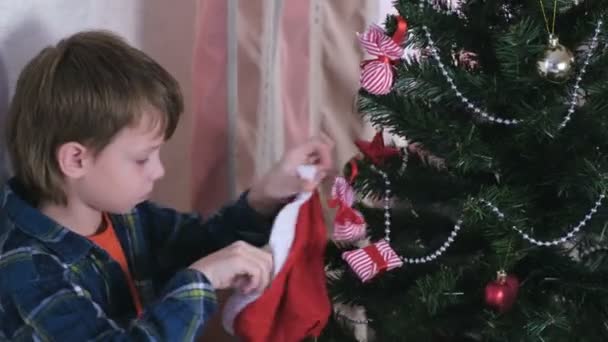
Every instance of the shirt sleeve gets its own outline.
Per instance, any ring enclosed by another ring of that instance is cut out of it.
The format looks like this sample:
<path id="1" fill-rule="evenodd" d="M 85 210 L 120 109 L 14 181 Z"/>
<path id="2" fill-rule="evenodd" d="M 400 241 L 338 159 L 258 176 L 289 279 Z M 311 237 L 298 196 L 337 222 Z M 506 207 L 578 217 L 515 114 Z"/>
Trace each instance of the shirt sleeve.
<path id="1" fill-rule="evenodd" d="M 245 192 L 233 203 L 224 207 L 214 215 L 207 220 L 203 220 L 200 215 L 193 213 L 181 213 L 169 208 L 164 208 L 150 202 L 146 202 L 137 208 L 139 216 L 145 229 L 150 229 L 148 234 L 152 249 L 157 255 L 161 268 L 170 272 L 186 267 L 198 259 L 232 243 L 241 240 L 256 246 L 262 246 L 268 242 L 272 224 L 272 218 L 263 216 L 250 207 L 247 201 L 247 192 Z"/>
<path id="2" fill-rule="evenodd" d="M 194 270 L 180 271 L 170 280 L 156 303 L 148 306 L 139 319 L 134 320 L 127 326 L 120 326 L 104 313 L 103 309 L 93 301 L 84 289 L 64 278 L 61 271 L 52 276 L 38 274 L 26 263 L 22 261 L 19 265 L 25 266 L 26 272 L 35 275 L 12 289 L 10 298 L 26 325 L 19 333 L 25 339 L 48 341 L 82 341 L 89 340 L 112 341 L 194 341 L 216 309 L 217 304 L 214 290 L 203 274 Z M 44 264 L 50 267 L 63 267 L 60 263 L 45 259 Z M 53 258 L 50 256 L 37 256 L 33 258 Z"/>

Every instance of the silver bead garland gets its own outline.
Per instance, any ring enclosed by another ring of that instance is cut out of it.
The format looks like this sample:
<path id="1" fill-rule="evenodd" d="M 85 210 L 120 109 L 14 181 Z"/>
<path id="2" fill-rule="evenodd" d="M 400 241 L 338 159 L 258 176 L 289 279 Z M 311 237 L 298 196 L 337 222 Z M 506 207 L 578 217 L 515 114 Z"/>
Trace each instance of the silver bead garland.
<path id="1" fill-rule="evenodd" d="M 373 171 L 374 170 L 382 176 L 385 186 L 383 201 L 384 203 L 384 217 L 385 235 L 384 239 L 388 242 L 390 242 L 391 222 L 391 211 L 390 200 L 391 192 L 390 187 L 391 183 L 386 173 L 383 171 L 372 166 Z"/>
<path id="2" fill-rule="evenodd" d="M 601 194 L 598 199 L 590 210 L 580 222 L 572 229 L 568 233 L 561 237 L 550 241 L 541 241 L 533 238 L 523 231 L 515 226 L 512 226 L 512 229 L 519 233 L 522 238 L 535 245 L 548 247 L 551 246 L 556 246 L 566 242 L 571 239 L 584 227 L 597 211 L 606 195 Z M 502 220 L 505 216 L 497 207 L 490 202 L 482 199 L 481 202 L 487 206 Z"/>
<path id="3" fill-rule="evenodd" d="M 451 89 L 465 106 L 467 108 L 483 118 L 496 123 L 507 125 L 517 125 L 523 121 L 516 119 L 505 119 L 489 114 L 487 111 L 483 110 L 471 102 L 457 87 L 453 79 L 449 74 L 444 64 L 441 60 L 438 49 L 435 45 L 428 27 L 424 26 L 422 27 L 425 32 L 430 49 L 431 55 L 436 61 L 440 69 L 443 76 L 450 85 Z"/>
<path id="4" fill-rule="evenodd" d="M 512 226 L 512 229 L 519 233 L 522 238 L 535 245 L 547 247 L 552 246 L 556 246 L 565 242 L 572 238 L 584 227 L 597 211 L 605 197 L 602 193 L 594 205 L 583 219 L 569 232 L 560 238 L 549 241 L 541 241 L 533 238 L 523 231 L 515 226 Z M 421 264 L 433 261 L 442 255 L 453 243 L 462 227 L 463 221 L 461 217 L 456 223 L 449 236 L 439 248 L 432 253 L 422 257 L 415 258 L 411 258 L 400 256 L 399 257 L 404 263 L 413 264 Z M 390 243 L 391 225 L 390 198 L 391 192 L 390 187 L 391 183 L 386 173 L 372 165 L 370 168 L 382 176 L 385 185 L 384 198 L 384 212 L 385 240 Z M 479 200 L 487 206 L 502 220 L 505 216 L 495 205 L 484 199 Z"/>
<path id="5" fill-rule="evenodd" d="M 400 259 L 404 262 L 410 264 L 417 264 L 426 263 L 434 260 L 441 256 L 451 245 L 455 240 L 456 237 L 461 229 L 462 221 L 460 218 L 455 225 L 449 236 L 445 242 L 434 252 L 423 257 L 415 258 L 409 258 L 401 256 L 400 255 Z"/>
<path id="6" fill-rule="evenodd" d="M 523 122 L 523 120 L 515 119 L 506 119 L 489 113 L 473 103 L 459 90 L 453 79 L 449 74 L 445 65 L 441 60 L 438 49 L 433 41 L 431 33 L 427 26 L 422 27 L 425 33 L 430 49 L 431 55 L 436 61 L 440 69 L 443 76 L 450 85 L 451 89 L 460 100 L 464 106 L 475 114 L 489 121 L 504 125 L 517 125 Z M 575 83 L 571 92 L 571 98 L 569 102 L 569 107 L 568 111 L 559 127 L 560 131 L 567 125 L 575 111 L 577 95 L 577 92 L 580 88 L 580 83 L 586 72 L 591 57 L 598 44 L 598 38 L 603 24 L 603 20 L 598 20 L 591 45 L 586 54 L 584 64 L 576 78 Z"/>
<path id="7" fill-rule="evenodd" d="M 580 84 L 588 66 L 593 52 L 597 48 L 598 44 L 599 35 L 601 32 L 601 27 L 603 24 L 603 20 L 598 20 L 593 38 L 592 39 L 591 44 L 586 54 L 585 59 L 581 68 L 580 73 L 577 77 L 575 83 L 571 92 L 571 96 L 570 105 L 567 114 L 564 119 L 560 124 L 559 129 L 563 129 L 568 124 L 571 119 L 571 117 L 574 113 L 577 102 L 577 98 L 578 92 L 580 88 Z"/>
<path id="8" fill-rule="evenodd" d="M 580 253 L 580 257 L 581 259 L 590 256 L 590 255 L 600 251 L 608 251 L 608 246 L 593 246 L 595 247 L 591 247 L 584 250 Z"/>
<path id="9" fill-rule="evenodd" d="M 420 264 L 429 262 L 434 260 L 441 256 L 451 245 L 455 240 L 456 237 L 461 229 L 462 220 L 458 220 L 446 241 L 434 252 L 423 257 L 411 258 L 400 256 L 399 257 L 404 263 L 413 264 Z M 390 243 L 391 223 L 390 200 L 391 192 L 390 187 L 391 183 L 386 173 L 372 165 L 370 168 L 382 176 L 385 185 L 384 196 L 384 212 L 385 240 Z"/>

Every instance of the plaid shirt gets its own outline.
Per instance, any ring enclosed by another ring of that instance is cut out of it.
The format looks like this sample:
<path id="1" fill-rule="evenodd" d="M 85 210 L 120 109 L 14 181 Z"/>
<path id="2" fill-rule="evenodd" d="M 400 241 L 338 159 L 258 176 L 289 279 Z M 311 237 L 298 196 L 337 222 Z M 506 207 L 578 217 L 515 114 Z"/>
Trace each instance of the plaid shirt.
<path id="1" fill-rule="evenodd" d="M 228 206 L 204 223 L 197 215 L 180 213 L 145 202 L 126 215 L 109 215 L 124 251 L 144 308 L 143 316 L 137 317 L 127 282 L 119 264 L 110 258 L 108 254 L 87 239 L 59 225 L 26 202 L 16 180 L 11 180 L 3 189 L 0 206 L 0 340 L 23 341 L 145 340 L 168 341 L 183 341 L 194 340 L 217 307 L 215 291 L 203 273 L 185 268 L 201 257 L 239 240 L 244 240 L 260 247 L 267 242 L 271 224 L 247 205 L 244 194 L 233 205 Z"/>

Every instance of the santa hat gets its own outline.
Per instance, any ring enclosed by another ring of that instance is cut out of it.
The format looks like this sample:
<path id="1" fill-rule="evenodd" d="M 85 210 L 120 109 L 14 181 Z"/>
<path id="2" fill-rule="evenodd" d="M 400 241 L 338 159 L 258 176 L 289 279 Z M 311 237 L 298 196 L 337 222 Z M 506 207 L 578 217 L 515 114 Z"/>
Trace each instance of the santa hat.
<path id="1" fill-rule="evenodd" d="M 317 337 L 326 324 L 331 310 L 331 304 L 327 293 L 324 266 L 324 257 L 327 235 L 322 213 L 321 203 L 318 193 L 305 192 L 299 195 L 279 212 L 273 225 L 269 243 L 274 262 L 273 279 L 270 285 L 264 292 L 247 295 L 236 293 L 228 299 L 223 314 L 223 325 L 228 332 L 248 342 L 290 342 L 303 340 L 307 337 Z M 316 169 L 311 166 L 305 166 L 298 169 L 302 178 L 313 179 Z"/>

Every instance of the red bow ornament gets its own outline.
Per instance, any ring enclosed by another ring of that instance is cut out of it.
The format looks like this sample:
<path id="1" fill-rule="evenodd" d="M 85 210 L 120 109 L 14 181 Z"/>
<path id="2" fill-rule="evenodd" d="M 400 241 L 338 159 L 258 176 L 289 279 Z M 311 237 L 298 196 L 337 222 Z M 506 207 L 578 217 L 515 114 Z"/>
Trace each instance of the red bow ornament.
<path id="1" fill-rule="evenodd" d="M 346 179 L 342 177 L 337 177 L 332 188 L 331 195 L 331 199 L 329 203 L 330 207 L 334 208 L 338 208 L 334 221 L 333 239 L 337 241 L 355 241 L 360 239 L 365 235 L 366 223 L 362 214 L 358 211 L 352 208 L 354 201 L 354 190 Z"/>
<path id="2" fill-rule="evenodd" d="M 360 249 L 344 252 L 341 257 L 348 263 L 351 268 L 363 282 L 367 282 L 382 272 L 391 270 L 402 266 L 403 262 L 390 246 L 386 240 L 382 240 L 380 241 Z"/>
<path id="3" fill-rule="evenodd" d="M 405 34 L 407 31 L 407 23 L 402 17 L 397 16 L 397 28 L 392 38 L 386 35 L 385 31 L 378 25 L 372 24 L 368 30 L 358 36 L 360 44 L 368 53 L 377 58 L 364 61 L 361 66 L 362 70 L 360 81 L 362 88 L 372 94 L 379 95 L 383 95 L 387 94 L 391 91 L 394 79 L 394 75 L 393 64 L 401 59 L 404 50 L 400 45 L 405 38 Z"/>

